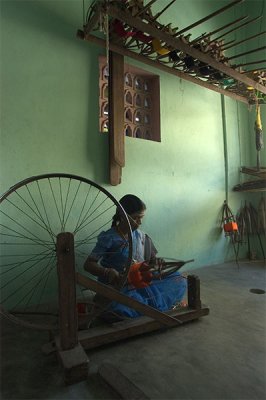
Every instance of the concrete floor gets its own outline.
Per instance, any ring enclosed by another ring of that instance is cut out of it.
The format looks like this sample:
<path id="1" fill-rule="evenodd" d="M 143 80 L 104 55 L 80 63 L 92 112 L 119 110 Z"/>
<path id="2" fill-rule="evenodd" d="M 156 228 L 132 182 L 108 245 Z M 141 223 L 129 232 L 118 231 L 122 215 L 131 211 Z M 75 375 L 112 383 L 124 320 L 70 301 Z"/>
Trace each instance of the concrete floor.
<path id="1" fill-rule="evenodd" d="M 158 333 L 148 334 L 88 352 L 91 368 L 87 381 L 69 386 L 64 386 L 62 374 L 57 361 L 54 355 L 45 356 L 41 351 L 41 346 L 48 341 L 47 334 L 15 326 L 7 321 L 2 319 L 2 338 L 1 353 L 2 363 L 1 381 L 2 399 L 117 399 L 117 394 L 97 375 L 97 368 L 104 362 L 110 362 L 115 366 L 151 399 L 202 400 L 266 400 L 266 294 L 252 294 L 249 289 L 255 288 L 265 290 L 265 264 L 257 262 L 241 262 L 239 270 L 234 262 L 201 269 L 192 272 L 201 278 L 201 294 L 202 302 L 210 307 L 210 315 L 196 321 Z"/>

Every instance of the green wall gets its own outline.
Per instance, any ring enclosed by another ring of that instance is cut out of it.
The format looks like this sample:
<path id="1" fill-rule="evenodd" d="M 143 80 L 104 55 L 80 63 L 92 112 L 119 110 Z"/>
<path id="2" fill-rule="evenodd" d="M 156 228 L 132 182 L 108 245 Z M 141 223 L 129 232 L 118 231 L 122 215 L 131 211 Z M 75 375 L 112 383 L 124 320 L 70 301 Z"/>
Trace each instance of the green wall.
<path id="1" fill-rule="evenodd" d="M 220 212 L 225 196 L 225 173 L 223 127 L 221 98 L 219 94 L 164 73 L 160 73 L 161 129 L 161 143 L 126 137 L 126 165 L 123 169 L 122 183 L 115 188 L 108 184 L 108 136 L 98 133 L 98 56 L 105 51 L 76 38 L 76 30 L 82 27 L 82 0 L 52 1 L 1 1 L 1 6 L 1 174 L 1 192 L 6 191 L 11 185 L 29 176 L 53 172 L 68 172 L 86 177 L 105 187 L 118 199 L 126 193 L 133 193 L 141 197 L 148 207 L 143 227 L 153 237 L 161 256 L 175 257 L 183 259 L 195 258 L 194 267 L 219 263 L 234 258 L 232 247 L 220 228 Z M 257 205 L 260 195 L 231 192 L 233 186 L 244 179 L 239 172 L 240 165 L 254 165 L 256 157 L 254 138 L 254 110 L 229 98 L 225 98 L 225 106 L 228 155 L 229 203 L 234 213 L 246 199 Z M 172 22 L 181 28 L 203 17 L 227 3 L 223 1 L 179 0 L 161 18 L 161 22 Z M 212 19 L 202 27 L 192 32 L 195 36 L 212 29 L 235 17 L 239 10 L 224 14 L 220 19 Z M 263 1 L 246 2 L 246 7 L 259 14 Z M 168 1 L 158 0 L 154 7 L 154 12 L 163 7 Z M 261 155 L 262 165 L 266 165 L 265 149 Z M 264 128 L 265 126 L 265 106 L 262 106 Z M 149 68 L 136 62 L 131 63 L 145 69 Z M 154 73 L 159 72 L 151 68 Z"/>

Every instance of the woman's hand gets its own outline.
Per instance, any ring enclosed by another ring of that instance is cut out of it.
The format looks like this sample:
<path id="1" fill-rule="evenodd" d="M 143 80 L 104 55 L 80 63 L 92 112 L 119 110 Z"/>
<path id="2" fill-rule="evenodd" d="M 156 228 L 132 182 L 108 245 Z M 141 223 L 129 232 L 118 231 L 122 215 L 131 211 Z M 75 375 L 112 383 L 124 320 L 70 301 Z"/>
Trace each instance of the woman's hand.
<path id="1" fill-rule="evenodd" d="M 120 275 L 118 271 L 113 268 L 105 268 L 105 275 L 104 275 L 108 282 L 109 283 L 113 285 L 119 283 L 120 277 Z"/>
<path id="2" fill-rule="evenodd" d="M 119 283 L 120 281 L 120 276 L 118 272 L 118 271 L 113 268 L 105 268 L 98 264 L 96 260 L 90 257 L 89 256 L 84 265 L 84 269 L 88 272 L 98 277 L 103 277 L 107 282 L 108 283 L 114 285 Z"/>

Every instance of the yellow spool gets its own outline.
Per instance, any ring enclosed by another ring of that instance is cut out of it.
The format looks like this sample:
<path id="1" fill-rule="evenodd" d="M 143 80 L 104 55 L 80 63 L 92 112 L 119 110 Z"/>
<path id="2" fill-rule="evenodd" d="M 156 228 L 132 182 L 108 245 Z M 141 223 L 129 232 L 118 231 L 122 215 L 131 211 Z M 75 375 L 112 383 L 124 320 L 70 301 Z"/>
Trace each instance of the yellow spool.
<path id="1" fill-rule="evenodd" d="M 159 39 L 154 39 L 152 40 L 152 44 L 154 51 L 155 51 L 159 54 L 161 55 L 165 55 L 170 53 L 170 50 L 164 47 L 162 47 Z"/>

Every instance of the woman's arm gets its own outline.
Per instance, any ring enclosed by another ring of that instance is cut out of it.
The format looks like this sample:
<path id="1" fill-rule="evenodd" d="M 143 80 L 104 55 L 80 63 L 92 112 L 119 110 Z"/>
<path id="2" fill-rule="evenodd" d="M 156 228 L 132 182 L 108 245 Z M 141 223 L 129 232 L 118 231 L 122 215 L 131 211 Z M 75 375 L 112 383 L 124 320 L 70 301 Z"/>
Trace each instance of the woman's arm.
<path id="1" fill-rule="evenodd" d="M 85 262 L 84 265 L 84 269 L 88 272 L 95 276 L 100 277 L 104 279 L 109 283 L 113 284 L 118 282 L 119 278 L 119 272 L 112 268 L 105 268 L 98 264 L 96 259 L 92 258 L 94 257 L 89 256 Z"/>

